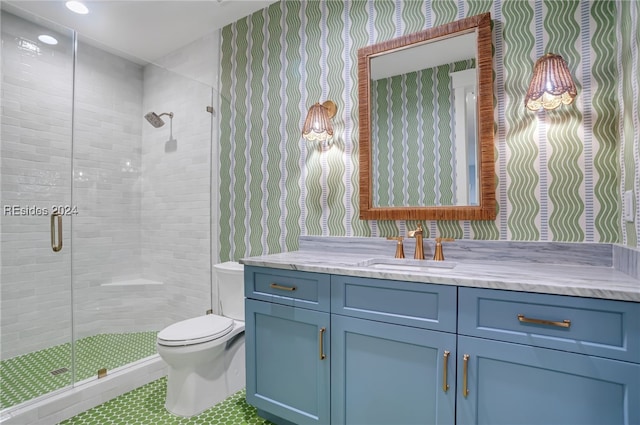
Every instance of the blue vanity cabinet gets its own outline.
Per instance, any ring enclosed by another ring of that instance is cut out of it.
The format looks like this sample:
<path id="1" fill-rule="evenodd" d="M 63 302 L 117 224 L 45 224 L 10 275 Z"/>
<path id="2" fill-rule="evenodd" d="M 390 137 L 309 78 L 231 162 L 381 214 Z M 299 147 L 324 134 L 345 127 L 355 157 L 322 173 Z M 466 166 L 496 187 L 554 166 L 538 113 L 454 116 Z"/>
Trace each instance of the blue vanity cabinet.
<path id="1" fill-rule="evenodd" d="M 279 425 L 298 424 L 328 424 L 330 420 L 330 383 L 331 339 L 329 305 L 329 279 L 328 275 L 252 267 L 245 267 L 245 299 L 246 398 L 248 403 L 258 408 L 260 415 Z"/>
<path id="2" fill-rule="evenodd" d="M 360 425 L 453 424 L 455 420 L 456 287 L 343 276 L 332 276 L 331 337 L 332 354 L 331 373 L 331 425 Z"/>
<path id="3" fill-rule="evenodd" d="M 459 288 L 458 358 L 457 363 L 457 424 L 556 424 L 561 425 L 640 424 L 640 303 L 471 288 Z"/>
<path id="4" fill-rule="evenodd" d="M 360 425 L 417 424 L 565 425 L 640 424 L 640 303 L 368 278 L 245 266 L 247 401 L 258 408 L 260 415 L 279 425 L 304 424 Z"/>

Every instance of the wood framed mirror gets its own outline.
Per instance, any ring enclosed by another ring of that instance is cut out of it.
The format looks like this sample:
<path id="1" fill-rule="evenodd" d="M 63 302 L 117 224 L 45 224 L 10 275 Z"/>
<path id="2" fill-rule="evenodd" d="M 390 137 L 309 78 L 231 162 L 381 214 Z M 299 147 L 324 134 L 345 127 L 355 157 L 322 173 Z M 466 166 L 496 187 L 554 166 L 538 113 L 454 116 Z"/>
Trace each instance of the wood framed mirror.
<path id="1" fill-rule="evenodd" d="M 491 22 L 490 14 L 486 13 L 358 49 L 358 64 L 360 176 L 360 218 L 380 220 L 490 220 L 496 217 L 494 154 L 494 130 Z"/>

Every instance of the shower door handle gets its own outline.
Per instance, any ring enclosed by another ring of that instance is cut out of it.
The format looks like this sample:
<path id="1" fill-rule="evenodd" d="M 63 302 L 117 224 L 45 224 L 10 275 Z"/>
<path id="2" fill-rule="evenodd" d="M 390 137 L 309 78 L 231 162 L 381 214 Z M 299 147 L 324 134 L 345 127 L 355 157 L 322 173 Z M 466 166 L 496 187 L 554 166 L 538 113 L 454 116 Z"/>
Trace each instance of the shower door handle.
<path id="1" fill-rule="evenodd" d="M 54 252 L 58 252 L 62 249 L 63 243 L 62 214 L 55 212 L 57 213 L 52 213 L 51 218 L 50 224 L 51 230 L 51 247 Z M 56 224 L 57 220 L 57 243 L 56 240 L 56 230 L 55 232 Z"/>

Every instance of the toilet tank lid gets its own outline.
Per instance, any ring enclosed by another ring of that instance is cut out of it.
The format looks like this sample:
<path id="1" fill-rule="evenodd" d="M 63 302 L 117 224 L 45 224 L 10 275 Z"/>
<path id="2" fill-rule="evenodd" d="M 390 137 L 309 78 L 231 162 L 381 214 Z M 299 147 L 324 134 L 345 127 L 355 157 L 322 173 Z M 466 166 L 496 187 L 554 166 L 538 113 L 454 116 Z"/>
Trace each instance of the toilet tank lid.
<path id="1" fill-rule="evenodd" d="M 221 263 L 214 265 L 214 268 L 223 270 L 234 271 L 243 271 L 244 269 L 244 265 L 236 261 L 230 261 Z"/>

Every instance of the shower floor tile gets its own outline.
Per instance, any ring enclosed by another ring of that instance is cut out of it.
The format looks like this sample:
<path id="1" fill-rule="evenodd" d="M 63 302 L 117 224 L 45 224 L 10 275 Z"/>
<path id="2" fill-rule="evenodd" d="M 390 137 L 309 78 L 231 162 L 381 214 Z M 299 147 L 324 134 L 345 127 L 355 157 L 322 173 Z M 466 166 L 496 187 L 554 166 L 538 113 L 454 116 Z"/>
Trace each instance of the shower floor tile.
<path id="1" fill-rule="evenodd" d="M 215 425 L 268 425 L 272 423 L 259 417 L 255 408 L 246 403 L 244 390 L 237 393 L 199 415 L 188 418 L 175 416 L 166 411 L 164 405 L 167 381 L 165 377 L 129 392 L 63 422 L 59 425 L 104 425 L 115 424 L 138 425 L 200 424 Z"/>
<path id="2" fill-rule="evenodd" d="M 0 361 L 0 409 L 7 408 L 72 384 L 71 359 L 71 344 L 67 343 L 6 360 Z M 97 369 L 104 368 L 110 370 L 157 353 L 155 346 L 157 331 L 146 332 L 119 334 L 101 334 L 84 338 L 77 341 L 75 348 L 77 371 L 76 381 L 80 381 L 97 375 Z"/>

